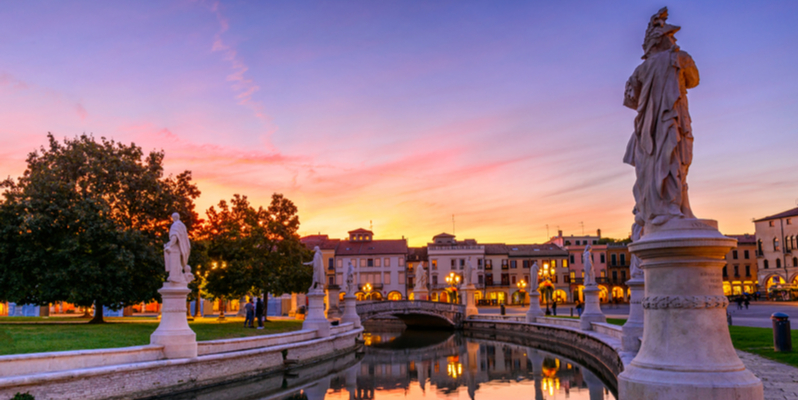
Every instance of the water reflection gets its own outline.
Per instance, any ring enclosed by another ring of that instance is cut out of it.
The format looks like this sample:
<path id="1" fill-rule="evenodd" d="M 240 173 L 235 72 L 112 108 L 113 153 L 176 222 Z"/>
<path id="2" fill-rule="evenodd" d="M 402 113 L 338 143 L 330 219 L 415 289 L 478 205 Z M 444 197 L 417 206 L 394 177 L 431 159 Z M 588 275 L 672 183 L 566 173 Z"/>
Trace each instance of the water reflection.
<path id="1" fill-rule="evenodd" d="M 303 400 L 434 399 L 507 399 L 526 398 L 545 399 L 608 400 L 616 398 L 592 372 L 564 357 L 528 347 L 489 340 L 466 338 L 457 333 L 430 331 L 407 331 L 402 332 L 373 332 L 363 334 L 367 345 L 363 355 L 354 353 L 282 374 L 273 374 L 184 394 L 173 398 L 196 399 L 262 399 Z"/>

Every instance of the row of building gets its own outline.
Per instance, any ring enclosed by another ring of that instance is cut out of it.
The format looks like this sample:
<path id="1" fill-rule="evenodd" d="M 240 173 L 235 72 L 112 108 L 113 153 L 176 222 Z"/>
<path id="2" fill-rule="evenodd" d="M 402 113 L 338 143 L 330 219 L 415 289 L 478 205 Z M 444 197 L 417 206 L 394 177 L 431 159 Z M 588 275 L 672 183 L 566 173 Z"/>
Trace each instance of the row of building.
<path id="1" fill-rule="evenodd" d="M 303 237 L 302 242 L 310 249 L 320 247 L 326 264 L 329 295 L 343 297 L 343 279 L 348 263 L 352 263 L 360 289 L 357 295 L 359 299 L 380 300 L 414 299 L 417 266 L 421 265 L 426 273 L 429 300 L 448 302 L 453 294 L 446 278 L 452 274 L 458 275 L 462 283 L 467 278 L 463 275 L 471 269 L 476 290 L 474 297 L 478 304 L 520 304 L 528 301 L 527 292 L 532 284 L 539 285 L 546 280 L 553 285 L 553 300 L 560 302 L 583 301 L 583 257 L 585 246 L 591 244 L 591 255 L 602 302 L 628 302 L 629 292 L 626 282 L 630 277 L 630 254 L 626 242 L 603 238 L 599 229 L 595 235 L 565 236 L 561 231 L 544 244 L 481 243 L 473 239 L 457 240 L 456 236 L 444 233 L 434 236 L 426 246 L 410 247 L 405 239 L 374 239 L 374 232 L 364 229 L 349 231 L 347 239 L 334 239 L 322 234 Z M 797 208 L 754 221 L 756 234 L 730 235 L 738 240 L 739 245 L 728 253 L 722 273 L 724 294 L 730 295 L 781 290 L 796 297 L 797 279 Z M 537 262 L 541 270 L 535 282 L 531 282 L 530 269 Z"/>

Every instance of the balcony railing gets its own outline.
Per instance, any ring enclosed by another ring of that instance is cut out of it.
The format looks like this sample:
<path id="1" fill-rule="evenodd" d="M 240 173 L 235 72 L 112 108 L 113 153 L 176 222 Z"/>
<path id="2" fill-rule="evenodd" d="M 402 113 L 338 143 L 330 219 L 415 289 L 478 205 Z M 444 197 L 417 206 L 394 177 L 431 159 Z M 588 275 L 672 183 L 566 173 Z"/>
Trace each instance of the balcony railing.
<path id="1" fill-rule="evenodd" d="M 608 278 L 606 277 L 595 277 L 596 283 L 608 283 Z"/>

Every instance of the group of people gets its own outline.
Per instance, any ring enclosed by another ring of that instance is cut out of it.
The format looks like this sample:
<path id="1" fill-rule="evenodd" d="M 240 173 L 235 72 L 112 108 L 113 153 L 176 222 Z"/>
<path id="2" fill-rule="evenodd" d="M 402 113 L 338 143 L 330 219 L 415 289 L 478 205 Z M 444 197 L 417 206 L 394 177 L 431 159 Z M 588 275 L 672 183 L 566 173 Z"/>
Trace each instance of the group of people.
<path id="1" fill-rule="evenodd" d="M 738 295 L 735 299 L 735 301 L 737 305 L 737 309 L 740 310 L 745 309 L 749 309 L 750 302 L 751 298 L 751 295 L 746 293 L 746 294 L 742 295 Z"/>
<path id="2" fill-rule="evenodd" d="M 265 309 L 264 304 L 261 298 L 258 298 L 254 305 L 252 296 L 248 301 L 245 306 L 245 310 L 246 312 L 244 326 L 246 328 L 255 328 L 253 320 L 257 318 L 258 329 L 263 329 L 263 319 L 265 315 Z"/>

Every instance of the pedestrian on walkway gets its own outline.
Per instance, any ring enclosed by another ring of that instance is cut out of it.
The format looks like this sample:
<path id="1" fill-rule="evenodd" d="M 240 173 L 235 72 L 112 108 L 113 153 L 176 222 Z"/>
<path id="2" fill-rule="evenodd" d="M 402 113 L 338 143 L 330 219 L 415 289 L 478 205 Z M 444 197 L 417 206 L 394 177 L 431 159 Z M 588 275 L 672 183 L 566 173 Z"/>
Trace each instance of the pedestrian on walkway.
<path id="1" fill-rule="evenodd" d="M 555 316 L 557 315 L 557 310 L 556 312 L 557 306 L 557 300 L 554 300 L 552 307 L 552 312 L 554 317 Z"/>
<path id="2" fill-rule="evenodd" d="M 581 300 L 577 300 L 576 303 L 576 309 L 579 317 L 581 316 L 583 308 L 583 304 L 579 301 Z"/>
<path id="3" fill-rule="evenodd" d="M 252 298 L 249 298 L 247 304 L 245 305 L 246 317 L 244 324 L 245 329 L 246 328 L 253 328 L 254 310 L 255 312 Z"/>
<path id="4" fill-rule="evenodd" d="M 258 324 L 258 328 L 256 329 L 263 329 L 263 321 L 265 308 L 262 300 L 259 296 L 256 303 L 255 312 Z"/>
<path id="5" fill-rule="evenodd" d="M 750 301 L 749 296 L 747 297 L 745 297 L 744 302 L 745 309 L 747 309 L 749 310 Z"/>
<path id="6" fill-rule="evenodd" d="M 742 296 L 737 296 L 736 298 L 737 308 L 738 310 L 742 310 L 743 308 L 743 300 Z"/>

